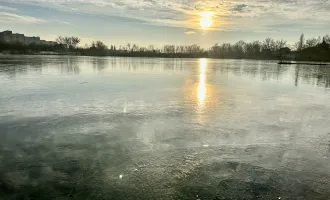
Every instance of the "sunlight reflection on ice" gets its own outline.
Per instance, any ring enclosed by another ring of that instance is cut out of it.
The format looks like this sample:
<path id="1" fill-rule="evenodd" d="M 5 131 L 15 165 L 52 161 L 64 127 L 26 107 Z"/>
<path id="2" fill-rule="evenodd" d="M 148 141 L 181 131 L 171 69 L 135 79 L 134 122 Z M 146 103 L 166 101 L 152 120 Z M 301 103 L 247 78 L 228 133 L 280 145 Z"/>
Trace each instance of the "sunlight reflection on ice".
<path id="1" fill-rule="evenodd" d="M 207 60 L 205 59 L 200 59 L 200 79 L 198 87 L 198 92 L 197 90 L 198 96 L 198 101 L 200 106 L 204 105 L 206 97 L 206 84 L 205 86 L 206 78 L 206 72 Z"/>

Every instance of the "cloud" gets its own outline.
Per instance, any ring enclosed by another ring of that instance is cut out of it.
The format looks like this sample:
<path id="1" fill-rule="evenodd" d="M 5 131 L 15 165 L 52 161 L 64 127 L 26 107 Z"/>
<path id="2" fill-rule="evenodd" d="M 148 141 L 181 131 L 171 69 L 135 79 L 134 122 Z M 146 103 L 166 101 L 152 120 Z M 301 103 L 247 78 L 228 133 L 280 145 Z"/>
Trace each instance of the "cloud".
<path id="1" fill-rule="evenodd" d="M 51 20 L 54 22 L 67 25 L 70 25 L 70 23 L 64 21 L 56 20 Z"/>
<path id="2" fill-rule="evenodd" d="M 248 6 L 245 4 L 238 4 L 240 5 L 235 5 L 231 10 L 231 11 L 236 12 L 243 12 Z"/>
<path id="3" fill-rule="evenodd" d="M 0 12 L 0 22 L 3 23 L 41 23 L 46 22 L 46 21 L 42 19 L 29 16 L 19 15 L 11 13 L 5 12 Z"/>
<path id="4" fill-rule="evenodd" d="M 330 17 L 330 2 L 322 0 L 223 0 L 0 0 L 0 2 L 8 2 L 41 6 L 56 9 L 64 12 L 83 13 L 87 13 L 95 15 L 104 15 L 114 17 L 120 17 L 128 19 L 135 23 L 146 23 L 154 25 L 178 27 L 190 28 L 195 29 L 199 28 L 199 13 L 203 11 L 210 11 L 214 12 L 214 25 L 213 29 L 217 30 L 244 29 L 261 31 L 266 25 L 279 24 L 284 21 L 288 23 L 292 23 L 297 20 L 312 20 L 321 22 L 325 24 Z"/>
<path id="5" fill-rule="evenodd" d="M 14 8 L 0 5 L 0 10 L 12 11 L 16 11 L 18 9 Z"/>
<path id="6" fill-rule="evenodd" d="M 197 33 L 194 31 L 189 30 L 184 32 L 184 33 L 188 35 L 195 34 Z"/>

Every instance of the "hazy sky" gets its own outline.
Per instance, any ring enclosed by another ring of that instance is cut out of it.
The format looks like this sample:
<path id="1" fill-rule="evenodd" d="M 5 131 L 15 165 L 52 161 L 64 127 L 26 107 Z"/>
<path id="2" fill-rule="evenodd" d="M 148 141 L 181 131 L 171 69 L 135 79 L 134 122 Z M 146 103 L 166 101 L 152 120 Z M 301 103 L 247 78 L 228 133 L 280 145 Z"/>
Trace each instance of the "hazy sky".
<path id="1" fill-rule="evenodd" d="M 30 36 L 37 35 L 44 39 L 53 40 L 57 36 L 78 36 L 82 38 L 82 44 L 89 44 L 93 40 L 103 40 L 107 45 L 133 43 L 144 45 L 153 44 L 157 45 L 170 44 L 198 44 L 204 47 L 208 47 L 216 43 L 227 42 L 234 42 L 242 39 L 246 41 L 262 40 L 269 36 L 278 39 L 284 39 L 291 43 L 297 40 L 300 34 L 304 32 L 307 37 L 322 36 L 330 32 L 330 1 L 323 0 L 201 0 L 80 0 L 0 0 L 0 31 L 7 29 Z M 199 22 L 202 11 L 214 12 L 212 27 L 207 30 L 201 29 Z"/>

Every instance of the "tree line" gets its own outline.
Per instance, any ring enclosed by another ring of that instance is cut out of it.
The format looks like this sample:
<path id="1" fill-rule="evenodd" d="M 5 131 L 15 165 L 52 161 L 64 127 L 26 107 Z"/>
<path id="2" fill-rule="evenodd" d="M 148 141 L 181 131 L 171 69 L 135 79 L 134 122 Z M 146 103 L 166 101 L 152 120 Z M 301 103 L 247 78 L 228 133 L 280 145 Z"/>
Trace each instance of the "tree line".
<path id="1" fill-rule="evenodd" d="M 195 44 L 191 45 L 165 45 L 162 47 L 156 47 L 152 45 L 145 47 L 134 44 L 121 45 L 119 46 L 113 45 L 107 46 L 101 41 L 94 41 L 90 46 L 86 45 L 82 48 L 75 48 L 83 55 L 119 56 L 142 57 L 182 57 L 195 58 L 202 57 L 232 59 L 293 59 L 290 55 L 291 51 L 295 52 L 299 60 L 310 60 L 313 55 L 305 56 L 299 56 L 299 53 L 307 49 L 314 49 L 308 53 L 317 54 L 319 50 L 318 47 L 323 45 L 327 51 L 326 55 L 322 57 L 330 56 L 328 48 L 330 44 L 330 36 L 326 35 L 322 37 L 305 39 L 304 33 L 302 34 L 297 42 L 290 46 L 286 40 L 275 40 L 271 38 L 266 38 L 265 40 L 261 41 L 246 42 L 241 40 L 235 43 L 225 43 L 219 44 L 217 43 L 207 50 Z M 71 45 L 71 40 L 59 40 L 65 47 L 74 49 L 77 44 Z M 317 58 L 321 60 L 326 58 Z M 81 40 L 74 40 L 79 42 Z"/>
<path id="2" fill-rule="evenodd" d="M 14 50 L 24 53 L 28 52 L 49 51 L 53 51 L 65 54 L 70 53 L 79 55 L 94 56 L 118 56 L 141 57 L 174 57 L 197 58 L 203 57 L 231 59 L 294 59 L 291 55 L 295 54 L 295 58 L 299 60 L 313 60 L 313 58 L 320 60 L 327 60 L 328 56 L 330 61 L 329 49 L 330 43 L 330 36 L 326 35 L 322 37 L 314 38 L 305 38 L 304 34 L 302 34 L 296 43 L 290 46 L 286 40 L 275 40 L 271 38 L 267 38 L 262 41 L 258 41 L 246 42 L 241 40 L 235 43 L 217 43 L 207 50 L 195 44 L 191 45 L 165 45 L 162 47 L 155 47 L 153 44 L 146 47 L 134 44 L 118 45 L 120 46 L 113 45 L 107 46 L 101 41 L 93 41 L 90 45 L 86 45 L 83 47 L 78 47 L 81 41 L 79 37 L 61 37 L 56 38 L 57 45 L 53 46 L 38 45 L 32 44 L 28 46 L 17 44 L 0 44 L 0 50 Z M 323 52 L 321 56 L 314 56 L 320 52 Z"/>

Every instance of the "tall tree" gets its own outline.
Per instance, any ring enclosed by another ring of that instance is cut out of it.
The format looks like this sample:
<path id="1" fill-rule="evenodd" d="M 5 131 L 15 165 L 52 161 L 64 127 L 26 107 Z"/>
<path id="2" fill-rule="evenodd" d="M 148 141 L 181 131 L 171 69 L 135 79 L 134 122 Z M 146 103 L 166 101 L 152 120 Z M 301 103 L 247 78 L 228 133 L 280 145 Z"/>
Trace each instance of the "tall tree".
<path id="1" fill-rule="evenodd" d="M 302 50 L 305 46 L 305 39 L 304 34 L 300 34 L 302 35 L 300 36 L 297 48 L 298 51 Z"/>

